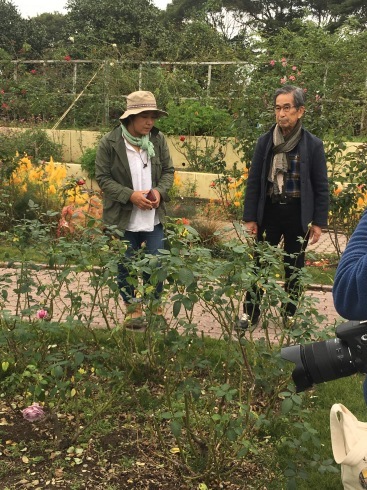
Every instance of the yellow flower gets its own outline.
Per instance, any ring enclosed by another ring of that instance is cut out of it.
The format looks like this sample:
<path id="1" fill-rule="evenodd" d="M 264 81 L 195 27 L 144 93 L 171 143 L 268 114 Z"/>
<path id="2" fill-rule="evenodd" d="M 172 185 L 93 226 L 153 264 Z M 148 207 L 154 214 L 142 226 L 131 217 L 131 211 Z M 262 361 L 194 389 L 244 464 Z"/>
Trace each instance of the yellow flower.
<path id="1" fill-rule="evenodd" d="M 364 196 L 359 198 L 358 197 L 358 201 L 357 204 L 358 208 L 364 208 L 365 206 L 366 201 L 366 197 Z"/>
<path id="2" fill-rule="evenodd" d="M 236 207 L 239 207 L 240 206 L 240 202 L 236 201 L 232 204 Z"/>
<path id="3" fill-rule="evenodd" d="M 174 185 L 178 187 L 182 185 L 182 182 L 180 177 L 177 172 L 174 172 Z"/>

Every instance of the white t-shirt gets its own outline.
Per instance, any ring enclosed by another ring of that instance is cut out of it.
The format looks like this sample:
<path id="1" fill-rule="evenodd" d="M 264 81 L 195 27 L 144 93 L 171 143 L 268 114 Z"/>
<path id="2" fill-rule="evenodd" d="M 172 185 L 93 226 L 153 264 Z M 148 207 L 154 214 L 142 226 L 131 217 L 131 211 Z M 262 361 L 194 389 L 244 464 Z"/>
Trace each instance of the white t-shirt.
<path id="1" fill-rule="evenodd" d="M 127 155 L 133 184 L 133 188 L 135 191 L 148 190 L 152 187 L 151 168 L 151 162 L 146 150 L 142 150 L 139 152 L 130 144 L 125 139 L 125 143 L 127 151 Z M 128 224 L 126 230 L 134 232 L 145 231 L 153 231 L 155 225 L 159 224 L 159 218 L 156 209 L 148 210 L 143 210 L 134 205 L 133 206 L 132 213 Z"/>

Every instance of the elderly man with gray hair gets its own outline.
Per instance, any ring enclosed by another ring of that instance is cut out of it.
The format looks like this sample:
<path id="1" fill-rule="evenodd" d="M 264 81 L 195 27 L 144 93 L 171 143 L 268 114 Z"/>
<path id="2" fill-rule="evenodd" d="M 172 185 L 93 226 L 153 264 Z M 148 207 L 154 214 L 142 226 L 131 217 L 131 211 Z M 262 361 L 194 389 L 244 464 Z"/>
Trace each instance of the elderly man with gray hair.
<path id="1" fill-rule="evenodd" d="M 262 135 L 258 140 L 250 168 L 245 195 L 243 219 L 247 233 L 259 241 L 264 240 L 276 247 L 283 237 L 284 245 L 285 290 L 288 294 L 288 301 L 282 307 L 282 315 L 286 326 L 292 327 L 299 297 L 299 283 L 297 271 L 304 267 L 305 249 L 309 240 L 312 245 L 319 240 L 323 227 L 327 226 L 329 196 L 326 160 L 322 141 L 302 127 L 302 117 L 305 112 L 305 93 L 301 88 L 289 85 L 285 85 L 275 91 L 274 98 L 275 123 L 268 132 Z M 237 325 L 240 330 L 246 330 L 250 325 L 254 326 L 259 322 L 262 290 L 254 284 L 246 293 L 243 314 Z M 258 271 L 261 276 L 261 266 L 258 261 Z"/>

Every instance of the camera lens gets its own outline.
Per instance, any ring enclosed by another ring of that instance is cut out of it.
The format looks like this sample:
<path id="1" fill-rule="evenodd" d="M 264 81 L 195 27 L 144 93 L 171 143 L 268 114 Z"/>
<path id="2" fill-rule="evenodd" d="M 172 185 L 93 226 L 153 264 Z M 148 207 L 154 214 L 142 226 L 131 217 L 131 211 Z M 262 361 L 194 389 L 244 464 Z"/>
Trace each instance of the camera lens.
<path id="1" fill-rule="evenodd" d="M 296 366 L 292 374 L 293 379 L 296 386 L 296 391 L 301 392 L 315 384 L 337 379 L 348 376 L 357 372 L 359 370 L 354 365 L 348 345 L 338 338 L 304 345 L 297 345 L 284 348 L 280 351 L 283 359 L 293 362 Z"/>
<path id="2" fill-rule="evenodd" d="M 357 372 L 367 373 L 367 321 L 348 321 L 339 325 L 336 330 L 337 337 L 333 339 L 304 345 L 297 345 L 286 347 L 281 349 L 281 355 L 283 359 L 293 362 L 296 366 L 292 373 L 292 376 L 295 383 L 297 392 L 303 391 L 315 384 L 337 379 L 351 375 Z"/>

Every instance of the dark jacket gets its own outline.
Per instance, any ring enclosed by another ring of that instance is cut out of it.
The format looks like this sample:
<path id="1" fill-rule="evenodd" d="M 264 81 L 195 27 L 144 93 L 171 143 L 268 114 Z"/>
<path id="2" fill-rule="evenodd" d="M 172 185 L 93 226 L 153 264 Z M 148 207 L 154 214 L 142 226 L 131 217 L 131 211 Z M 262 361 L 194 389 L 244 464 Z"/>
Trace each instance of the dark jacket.
<path id="1" fill-rule="evenodd" d="M 327 171 L 325 155 L 322 141 L 303 128 L 301 138 L 298 145 L 300 157 L 300 179 L 301 201 L 301 212 L 302 228 L 306 234 L 310 223 L 322 227 L 326 227 L 328 220 L 328 209 L 329 197 Z M 249 172 L 245 196 L 243 220 L 256 222 L 261 225 L 263 218 L 265 203 L 267 194 L 268 178 L 272 155 L 274 125 L 269 131 L 260 137 L 257 143 Z"/>
<path id="2" fill-rule="evenodd" d="M 125 230 L 129 222 L 133 207 L 130 198 L 134 190 L 125 144 L 120 125 L 102 138 L 97 151 L 95 173 L 96 180 L 103 193 L 103 220 L 108 225 L 115 225 L 121 230 Z M 169 200 L 168 193 L 173 184 L 174 174 L 174 169 L 165 137 L 157 128 L 153 128 L 150 135 L 150 139 L 154 146 L 155 156 L 151 158 L 152 178 L 152 187 L 158 190 L 161 196 L 161 201 L 157 211 L 162 224 L 165 218 L 165 201 Z"/>
<path id="3" fill-rule="evenodd" d="M 352 235 L 340 260 L 336 271 L 333 288 L 333 296 L 335 308 L 340 315 L 346 319 L 351 320 L 367 320 L 367 213 L 366 210 Z"/>

